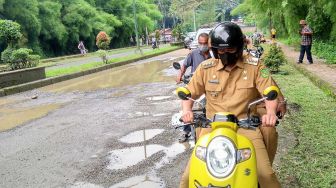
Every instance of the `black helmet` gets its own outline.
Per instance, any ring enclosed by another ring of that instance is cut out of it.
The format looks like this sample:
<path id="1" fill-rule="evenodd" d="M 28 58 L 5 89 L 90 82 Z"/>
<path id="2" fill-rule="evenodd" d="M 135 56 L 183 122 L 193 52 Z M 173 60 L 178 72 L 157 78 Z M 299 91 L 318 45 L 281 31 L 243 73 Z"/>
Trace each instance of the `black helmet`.
<path id="1" fill-rule="evenodd" d="M 243 51 L 244 41 L 244 36 L 239 26 L 236 24 L 229 22 L 219 23 L 210 33 L 211 47 L 211 48 L 215 49 L 222 48 L 237 48 L 237 52 L 241 52 Z"/>

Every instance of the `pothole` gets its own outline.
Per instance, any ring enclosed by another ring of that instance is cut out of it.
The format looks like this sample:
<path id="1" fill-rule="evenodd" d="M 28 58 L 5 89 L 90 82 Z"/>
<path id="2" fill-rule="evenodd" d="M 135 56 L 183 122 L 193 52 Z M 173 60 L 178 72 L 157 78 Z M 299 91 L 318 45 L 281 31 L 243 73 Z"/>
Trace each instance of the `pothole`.
<path id="1" fill-rule="evenodd" d="M 149 157 L 156 153 L 165 149 L 165 147 L 160 145 L 147 145 L 149 146 L 144 145 L 146 146 L 133 147 L 122 149 L 114 150 L 110 152 L 109 160 L 109 164 L 106 169 L 115 170 L 124 169 L 135 165 Z"/>
<path id="2" fill-rule="evenodd" d="M 122 149 L 114 150 L 110 152 L 109 161 L 110 161 L 108 167 L 107 165 L 107 169 L 114 170 L 124 169 L 133 166 L 137 164 L 156 153 L 162 151 L 166 154 L 165 155 L 157 164 L 156 162 L 155 168 L 157 169 L 168 163 L 175 158 L 178 154 L 183 153 L 186 149 L 185 145 L 178 143 L 176 143 L 168 147 L 165 147 L 161 145 L 147 145 Z"/>
<path id="3" fill-rule="evenodd" d="M 145 130 L 136 131 L 129 134 L 119 139 L 121 142 L 126 143 L 133 143 L 142 142 L 151 139 L 157 135 L 162 133 L 165 130 L 163 129 L 143 129 Z"/>

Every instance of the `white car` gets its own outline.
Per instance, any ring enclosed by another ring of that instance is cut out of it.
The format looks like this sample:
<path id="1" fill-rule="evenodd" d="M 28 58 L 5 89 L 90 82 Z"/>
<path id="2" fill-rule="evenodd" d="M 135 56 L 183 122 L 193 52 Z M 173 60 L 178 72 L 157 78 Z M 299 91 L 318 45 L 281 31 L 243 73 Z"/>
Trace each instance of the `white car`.
<path id="1" fill-rule="evenodd" d="M 195 40 L 192 41 L 190 45 L 190 49 L 192 50 L 198 48 L 198 38 L 201 33 L 205 33 L 209 34 L 212 29 L 213 28 L 202 28 L 198 30 L 196 35 Z"/>

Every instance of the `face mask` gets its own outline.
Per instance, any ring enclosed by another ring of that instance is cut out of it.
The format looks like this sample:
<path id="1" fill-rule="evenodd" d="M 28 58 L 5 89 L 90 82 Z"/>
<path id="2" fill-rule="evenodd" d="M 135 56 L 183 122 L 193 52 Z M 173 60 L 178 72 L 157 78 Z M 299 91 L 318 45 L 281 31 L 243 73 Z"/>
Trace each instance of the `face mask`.
<path id="1" fill-rule="evenodd" d="M 225 65 L 231 65 L 236 64 L 236 63 L 238 59 L 238 57 L 236 53 L 225 53 L 223 54 L 218 54 L 219 58 L 220 59 L 221 59 L 222 64 Z"/>
<path id="2" fill-rule="evenodd" d="M 206 45 L 199 45 L 199 48 L 201 52 L 207 52 L 209 49 L 210 48 Z"/>

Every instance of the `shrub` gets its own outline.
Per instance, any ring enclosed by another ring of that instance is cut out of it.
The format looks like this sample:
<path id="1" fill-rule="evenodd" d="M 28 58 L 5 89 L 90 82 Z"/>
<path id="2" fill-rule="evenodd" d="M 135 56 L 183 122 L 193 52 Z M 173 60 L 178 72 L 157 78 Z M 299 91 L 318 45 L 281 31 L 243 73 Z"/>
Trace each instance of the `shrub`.
<path id="1" fill-rule="evenodd" d="M 106 50 L 98 50 L 97 52 L 99 57 L 101 57 L 103 62 L 106 64 L 108 63 L 107 52 Z"/>
<path id="2" fill-rule="evenodd" d="M 264 62 L 265 66 L 269 68 L 271 72 L 278 72 L 281 65 L 286 62 L 286 60 L 283 52 L 281 48 L 276 44 L 271 44 L 269 51 L 266 55 L 264 59 Z"/>
<path id="3" fill-rule="evenodd" d="M 19 48 L 21 49 L 13 50 L 12 52 L 9 59 L 9 62 L 8 62 L 11 69 L 12 70 L 27 68 L 34 67 L 38 65 L 40 58 L 40 56 L 31 54 L 33 51 L 33 50 L 25 48 Z"/>
<path id="4" fill-rule="evenodd" d="M 334 42 L 328 41 L 322 41 L 314 40 L 313 44 L 312 45 L 312 50 L 313 54 L 317 55 L 319 58 L 323 58 L 327 60 L 325 61 L 330 64 L 336 64 L 336 55 L 335 50 L 336 52 L 336 46 L 332 43 Z"/>
<path id="5" fill-rule="evenodd" d="M 1 54 L 1 59 L 2 63 L 9 64 L 11 60 L 11 56 L 13 52 L 15 49 L 11 48 L 12 47 L 7 47 Z"/>
<path id="6" fill-rule="evenodd" d="M 99 32 L 96 38 L 96 44 L 99 49 L 105 50 L 109 48 L 110 43 L 111 39 L 106 33 L 107 32 L 102 31 L 100 32 Z"/>

